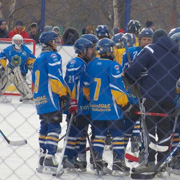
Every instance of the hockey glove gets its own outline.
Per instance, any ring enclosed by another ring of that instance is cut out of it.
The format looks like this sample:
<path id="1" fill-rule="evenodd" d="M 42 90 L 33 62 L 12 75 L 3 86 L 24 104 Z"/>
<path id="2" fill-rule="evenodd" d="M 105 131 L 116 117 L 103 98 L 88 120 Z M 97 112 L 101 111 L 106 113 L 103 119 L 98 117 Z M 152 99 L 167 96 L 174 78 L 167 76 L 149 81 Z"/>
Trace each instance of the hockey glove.
<path id="1" fill-rule="evenodd" d="M 139 119 L 139 115 L 135 114 L 136 111 L 139 111 L 139 109 L 138 105 L 134 104 L 129 104 L 129 102 L 126 106 L 121 108 L 123 111 L 124 118 L 130 120 L 138 120 Z"/>
<path id="2" fill-rule="evenodd" d="M 78 112 L 78 107 L 77 100 L 75 99 L 71 99 L 71 101 L 69 109 L 70 114 L 74 113 L 73 112 L 77 114 Z"/>
<path id="3" fill-rule="evenodd" d="M 60 102 L 60 106 L 62 111 L 65 111 L 69 108 L 70 104 L 70 99 L 68 95 L 64 96 L 61 96 L 59 100 Z"/>

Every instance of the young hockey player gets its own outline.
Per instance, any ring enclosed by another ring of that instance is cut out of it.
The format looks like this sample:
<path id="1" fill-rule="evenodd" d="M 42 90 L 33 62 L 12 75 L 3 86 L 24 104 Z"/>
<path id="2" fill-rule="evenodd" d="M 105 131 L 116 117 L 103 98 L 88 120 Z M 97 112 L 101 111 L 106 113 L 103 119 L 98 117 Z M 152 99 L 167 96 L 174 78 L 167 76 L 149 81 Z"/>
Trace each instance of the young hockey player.
<path id="1" fill-rule="evenodd" d="M 171 162 L 167 165 L 171 168 L 170 172 L 176 174 L 180 175 L 180 149 L 178 149 L 176 153 L 174 155 Z M 177 146 L 180 141 L 180 116 L 178 116 L 177 123 L 175 128 L 175 132 L 171 132 L 174 133 L 172 141 L 171 148 L 172 146 L 171 150 L 172 150 Z M 179 47 L 179 52 L 180 50 L 180 27 L 179 27 L 172 29 L 169 33 L 169 37 L 177 43 Z M 180 81 L 179 79 L 176 85 L 177 89 L 177 96 L 176 101 L 178 107 L 180 104 Z M 172 126 L 172 130 L 175 122 L 175 121 L 171 121 Z"/>
<path id="2" fill-rule="evenodd" d="M 70 126 L 70 133 L 68 138 L 64 156 L 63 160 L 63 164 L 64 168 L 77 169 L 81 171 L 85 170 L 87 165 L 86 160 L 86 154 L 85 150 L 86 146 L 86 132 L 88 128 L 89 120 L 89 103 L 83 94 L 83 91 L 82 86 L 84 81 L 85 75 L 86 66 L 89 61 L 94 57 L 93 44 L 92 42 L 84 38 L 77 39 L 74 45 L 75 52 L 78 56 L 74 58 L 67 64 L 66 69 L 65 81 L 67 87 L 67 91 L 71 99 L 71 103 L 69 108 L 69 112 L 72 114 L 74 110 L 76 114 L 73 120 L 73 122 Z M 79 155 L 79 160 L 77 159 L 78 157 Z"/>
<path id="3" fill-rule="evenodd" d="M 2 94 L 0 96 L 2 96 L 5 91 L 12 82 L 21 95 L 20 101 L 22 102 L 32 100 L 33 96 L 31 91 L 24 77 L 27 74 L 28 70 L 32 70 L 33 62 L 35 61 L 35 57 L 27 46 L 23 44 L 23 39 L 21 35 L 17 34 L 18 35 L 13 36 L 12 41 L 12 45 L 11 45 L 4 49 L 3 50 L 0 54 L 0 58 L 1 70 L 1 90 Z"/>
<path id="4" fill-rule="evenodd" d="M 126 69 L 124 74 L 128 81 L 132 84 L 135 82 L 138 82 L 140 86 L 140 92 L 142 96 L 142 102 L 145 112 L 151 112 L 171 114 L 175 109 L 174 102 L 176 95 L 176 83 L 180 77 L 180 55 L 178 51 L 178 45 L 172 40 L 168 37 L 166 31 L 160 29 L 153 32 L 153 43 L 149 45 L 144 47 L 140 54 L 136 57 L 136 60 L 132 63 L 130 67 Z M 165 117 L 149 116 L 145 116 L 145 123 L 147 127 L 147 135 L 150 139 L 151 145 L 149 143 L 148 150 L 148 162 L 144 161 L 136 168 L 133 168 L 132 171 L 138 173 L 149 173 L 155 172 L 156 168 L 155 163 L 157 153 L 157 162 L 161 164 L 168 154 L 169 150 L 171 136 L 170 121 L 172 120 L 169 116 Z M 141 76 L 145 68 L 148 76 Z"/>
<path id="5" fill-rule="evenodd" d="M 136 119 L 138 117 L 133 113 L 137 109 L 129 104 L 125 91 L 124 85 L 122 81 L 122 73 L 121 66 L 117 62 L 113 61 L 114 57 L 114 52 L 113 48 L 115 44 L 113 41 L 107 38 L 103 38 L 98 42 L 97 46 L 97 50 L 101 58 L 90 62 L 89 63 L 86 70 L 86 78 L 84 82 L 84 93 L 89 101 L 90 103 L 90 113 L 92 121 L 92 125 L 94 130 L 95 138 L 93 141 L 94 150 L 96 161 L 97 167 L 103 175 L 104 174 L 109 173 L 108 163 L 103 160 L 103 152 L 105 144 L 105 140 L 108 130 L 111 135 L 113 139 L 112 141 L 113 153 L 113 174 L 128 175 L 130 170 L 125 164 L 122 160 L 124 156 L 124 147 L 123 124 L 123 115 L 121 109 L 122 109 L 129 115 Z M 92 166 L 95 168 L 95 165 Z"/>
<path id="6" fill-rule="evenodd" d="M 141 25 L 139 21 L 137 20 L 130 20 L 127 25 L 127 33 L 131 33 L 135 35 L 136 39 L 136 42 L 135 46 L 139 46 L 138 35 L 141 30 Z"/>
<path id="7" fill-rule="evenodd" d="M 115 47 L 115 60 L 121 65 L 122 65 L 122 61 L 123 53 L 125 52 L 125 48 L 124 45 L 123 40 L 126 39 L 126 43 L 127 47 L 132 47 L 134 46 L 136 42 L 135 35 L 130 33 L 124 33 L 126 34 L 121 33 L 115 34 L 112 38 L 113 42 L 114 41 L 116 49 Z"/>
<path id="8" fill-rule="evenodd" d="M 51 32 L 46 32 L 42 33 L 39 39 L 40 43 L 42 43 L 42 51 L 41 53 L 34 63 L 33 67 L 32 78 L 33 83 L 34 87 L 34 99 L 36 106 L 38 116 L 39 114 L 40 123 L 39 138 L 40 156 L 39 161 L 39 165 L 37 169 L 38 172 L 44 172 L 55 173 L 57 170 L 58 164 L 55 158 L 55 155 L 57 150 L 59 135 L 61 132 L 61 128 L 60 124 L 62 121 L 62 114 L 67 102 L 68 102 L 68 98 L 63 78 L 62 67 L 62 61 L 61 57 L 57 52 L 58 40 L 57 42 L 58 36 L 55 32 L 49 31 Z"/>

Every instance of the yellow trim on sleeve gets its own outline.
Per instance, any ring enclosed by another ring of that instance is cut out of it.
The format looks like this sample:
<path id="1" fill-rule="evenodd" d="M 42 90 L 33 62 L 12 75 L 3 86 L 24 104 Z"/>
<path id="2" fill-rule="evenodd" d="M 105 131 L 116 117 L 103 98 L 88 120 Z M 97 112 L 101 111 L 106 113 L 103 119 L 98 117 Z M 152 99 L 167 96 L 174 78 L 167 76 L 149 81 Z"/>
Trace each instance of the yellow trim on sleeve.
<path id="1" fill-rule="evenodd" d="M 124 107 L 126 104 L 127 106 L 128 100 L 128 99 L 126 95 L 126 94 L 123 93 L 115 90 L 111 90 L 111 92 L 115 99 L 118 105 L 121 105 L 119 106 Z"/>
<path id="2" fill-rule="evenodd" d="M 83 92 L 85 96 L 88 101 L 90 100 L 90 89 L 88 88 L 83 87 Z"/>
<path id="3" fill-rule="evenodd" d="M 60 97 L 64 95 L 67 95 L 67 93 L 66 89 L 60 81 L 54 79 L 50 79 L 50 82 L 52 90 L 54 93 L 59 94 Z"/>

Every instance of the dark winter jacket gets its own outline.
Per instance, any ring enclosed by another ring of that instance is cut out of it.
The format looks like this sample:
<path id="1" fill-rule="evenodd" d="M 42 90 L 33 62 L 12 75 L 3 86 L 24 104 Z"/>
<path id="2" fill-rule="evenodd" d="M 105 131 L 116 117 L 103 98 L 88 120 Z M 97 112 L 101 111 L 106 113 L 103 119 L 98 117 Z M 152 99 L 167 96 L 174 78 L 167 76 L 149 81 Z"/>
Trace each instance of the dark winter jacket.
<path id="1" fill-rule="evenodd" d="M 141 88 L 141 93 L 143 97 L 151 99 L 157 101 L 161 100 L 162 101 L 172 101 L 175 99 L 176 95 L 176 83 L 177 81 L 180 77 L 180 54 L 178 50 L 178 44 L 176 43 L 168 37 L 161 37 L 154 43 L 145 47 L 132 63 L 130 67 L 125 70 L 125 77 L 132 83 L 133 83 L 139 79 L 140 84 Z M 147 71 L 143 77 L 140 77 L 145 68 Z"/>
<path id="2" fill-rule="evenodd" d="M 0 38 L 8 38 L 8 32 L 6 30 L 0 29 Z"/>

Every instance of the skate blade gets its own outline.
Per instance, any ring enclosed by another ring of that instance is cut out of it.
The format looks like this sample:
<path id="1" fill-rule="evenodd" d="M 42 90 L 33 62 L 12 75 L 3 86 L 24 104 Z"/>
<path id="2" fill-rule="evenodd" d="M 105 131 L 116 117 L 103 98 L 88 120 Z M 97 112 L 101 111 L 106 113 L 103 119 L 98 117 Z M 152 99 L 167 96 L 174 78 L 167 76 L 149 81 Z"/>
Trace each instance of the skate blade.
<path id="1" fill-rule="evenodd" d="M 57 168 L 49 167 L 44 167 L 43 169 L 43 173 L 50 174 L 56 174 L 57 170 Z"/>
<path id="2" fill-rule="evenodd" d="M 86 168 L 80 169 L 82 168 L 66 168 L 65 170 L 68 172 L 74 172 L 76 173 L 81 172 L 79 173 L 87 172 L 87 169 Z"/>
<path id="3" fill-rule="evenodd" d="M 43 169 L 45 168 L 42 167 L 38 167 L 40 168 L 36 168 L 36 171 L 39 173 L 43 173 Z"/>
<path id="4" fill-rule="evenodd" d="M 113 176 L 129 176 L 131 174 L 128 172 L 124 172 L 117 170 L 113 170 L 112 173 Z"/>

